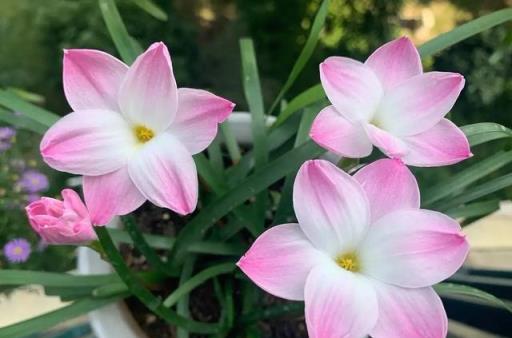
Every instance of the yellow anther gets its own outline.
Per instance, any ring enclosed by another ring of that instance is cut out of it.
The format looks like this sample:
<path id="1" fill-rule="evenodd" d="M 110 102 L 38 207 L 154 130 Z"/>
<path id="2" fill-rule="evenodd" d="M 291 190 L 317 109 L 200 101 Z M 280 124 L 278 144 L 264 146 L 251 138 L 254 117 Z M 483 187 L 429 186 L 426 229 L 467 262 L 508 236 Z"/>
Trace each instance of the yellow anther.
<path id="1" fill-rule="evenodd" d="M 154 131 L 150 129 L 145 126 L 141 125 L 138 125 L 134 127 L 134 133 L 138 142 L 142 143 L 146 143 L 154 137 Z"/>
<path id="2" fill-rule="evenodd" d="M 354 272 L 358 272 L 360 268 L 359 262 L 358 258 L 355 253 L 351 252 L 350 252 L 338 256 L 335 261 L 340 267 L 348 271 Z"/>

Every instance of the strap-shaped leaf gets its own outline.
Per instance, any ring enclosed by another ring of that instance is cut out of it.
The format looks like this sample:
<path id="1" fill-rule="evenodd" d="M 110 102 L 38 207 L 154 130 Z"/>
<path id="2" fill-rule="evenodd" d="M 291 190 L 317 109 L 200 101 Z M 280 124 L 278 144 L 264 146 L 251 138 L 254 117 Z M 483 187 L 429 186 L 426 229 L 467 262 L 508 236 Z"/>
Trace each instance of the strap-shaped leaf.
<path id="1" fill-rule="evenodd" d="M 502 308 L 512 313 L 512 307 L 500 299 L 491 294 L 481 290 L 480 289 L 465 285 L 452 283 L 441 283 L 434 286 L 434 289 L 442 296 L 462 296 L 476 299 L 493 306 Z"/>
<path id="2" fill-rule="evenodd" d="M 490 122 L 484 122 L 463 126 L 461 128 L 467 137 L 471 146 L 475 146 L 484 143 L 494 140 L 498 139 L 507 138 L 512 138 L 512 130 L 499 124 Z"/>

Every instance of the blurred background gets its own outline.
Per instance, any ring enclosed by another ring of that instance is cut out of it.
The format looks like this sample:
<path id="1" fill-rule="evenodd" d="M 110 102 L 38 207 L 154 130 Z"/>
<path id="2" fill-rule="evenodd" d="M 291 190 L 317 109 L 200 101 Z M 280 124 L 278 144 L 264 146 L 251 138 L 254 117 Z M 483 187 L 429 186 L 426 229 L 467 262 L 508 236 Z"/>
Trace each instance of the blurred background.
<path id="1" fill-rule="evenodd" d="M 168 21 L 158 20 L 143 11 L 130 0 L 118 0 L 117 4 L 130 34 L 145 47 L 155 41 L 163 41 L 169 46 L 178 86 L 208 89 L 237 103 L 237 110 L 247 109 L 241 85 L 239 39 L 248 35 L 254 40 L 266 105 L 270 104 L 285 81 L 305 42 L 321 0 L 154 0 L 168 15 Z M 24 97 L 62 115 L 70 112 L 62 91 L 62 50 L 68 48 L 84 48 L 99 49 L 117 55 L 100 12 L 97 0 L 0 0 L 0 86 L 16 89 Z M 288 98 L 319 82 L 318 64 L 329 55 L 341 55 L 363 60 L 379 45 L 398 36 L 407 35 L 418 45 L 464 22 L 495 10 L 512 6 L 512 0 L 332 0 L 326 25 L 315 53 L 289 93 Z M 41 195 L 54 196 L 60 191 L 65 177 L 46 169 L 38 156 L 39 135 L 0 126 L 0 247 L 15 239 L 25 239 L 29 245 L 29 256 L 16 262 L 4 252 L 0 255 L 0 268 L 41 269 L 51 271 L 65 271 L 74 268 L 73 248 L 47 248 L 30 232 L 22 207 Z M 487 121 L 496 122 L 512 128 L 512 30 L 510 24 L 504 24 L 462 42 L 425 61 L 424 68 L 462 73 L 466 78 L 466 86 L 450 117 L 459 125 Z M 418 173 L 422 186 L 465 166 L 465 164 Z M 511 148 L 510 141 L 482 146 L 476 154 L 483 156 L 502 148 Z M 512 191 L 499 192 L 511 198 Z"/>

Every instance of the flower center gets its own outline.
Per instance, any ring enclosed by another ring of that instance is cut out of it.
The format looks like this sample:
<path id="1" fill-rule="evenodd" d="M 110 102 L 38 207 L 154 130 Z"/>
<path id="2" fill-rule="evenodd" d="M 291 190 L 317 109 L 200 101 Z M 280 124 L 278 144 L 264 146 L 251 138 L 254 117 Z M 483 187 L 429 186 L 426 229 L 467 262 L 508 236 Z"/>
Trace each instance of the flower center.
<path id="1" fill-rule="evenodd" d="M 134 133 L 138 142 L 141 143 L 145 143 L 152 139 L 154 136 L 154 131 L 150 129 L 143 125 L 138 125 L 134 127 Z"/>
<path id="2" fill-rule="evenodd" d="M 23 249 L 20 247 L 18 246 L 14 248 L 13 251 L 15 255 L 19 255 L 23 253 Z"/>
<path id="3" fill-rule="evenodd" d="M 355 272 L 359 272 L 360 268 L 359 260 L 355 253 L 351 252 L 347 253 L 345 253 L 338 256 L 335 260 L 338 265 L 339 266 L 344 269 L 348 271 Z"/>

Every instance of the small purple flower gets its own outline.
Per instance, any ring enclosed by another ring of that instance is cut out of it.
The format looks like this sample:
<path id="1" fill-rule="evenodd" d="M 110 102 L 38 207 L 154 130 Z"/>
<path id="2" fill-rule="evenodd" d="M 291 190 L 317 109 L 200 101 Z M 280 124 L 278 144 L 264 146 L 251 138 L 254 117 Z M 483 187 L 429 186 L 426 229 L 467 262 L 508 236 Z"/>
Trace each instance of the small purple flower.
<path id="1" fill-rule="evenodd" d="M 49 182 L 47 176 L 40 172 L 36 170 L 28 170 L 23 173 L 21 178 L 18 182 L 19 187 L 27 192 L 31 193 L 35 193 L 47 190 L 49 186 Z"/>
<path id="2" fill-rule="evenodd" d="M 5 245 L 3 250 L 6 257 L 9 262 L 14 263 L 21 263 L 27 261 L 30 255 L 31 251 L 31 247 L 29 243 L 26 239 L 22 238 L 18 238 L 10 241 Z"/>
<path id="3" fill-rule="evenodd" d="M 2 152 L 8 149 L 12 146 L 13 141 L 16 134 L 16 130 L 14 128 L 8 127 L 0 127 L 0 152 Z"/>

